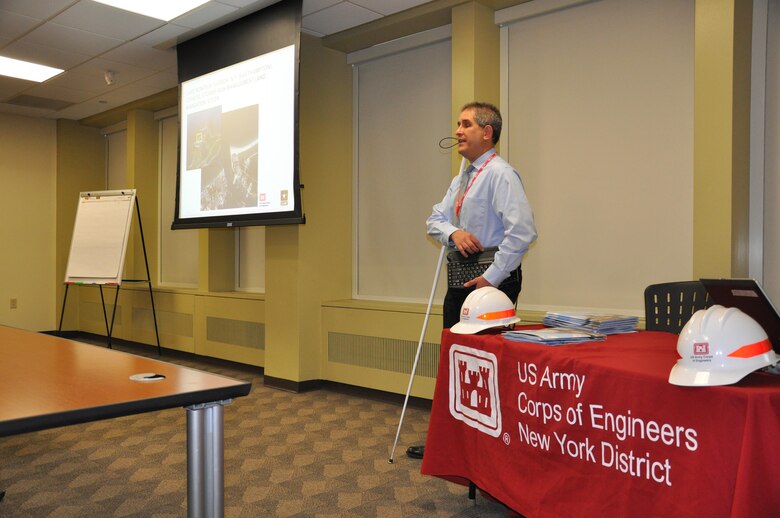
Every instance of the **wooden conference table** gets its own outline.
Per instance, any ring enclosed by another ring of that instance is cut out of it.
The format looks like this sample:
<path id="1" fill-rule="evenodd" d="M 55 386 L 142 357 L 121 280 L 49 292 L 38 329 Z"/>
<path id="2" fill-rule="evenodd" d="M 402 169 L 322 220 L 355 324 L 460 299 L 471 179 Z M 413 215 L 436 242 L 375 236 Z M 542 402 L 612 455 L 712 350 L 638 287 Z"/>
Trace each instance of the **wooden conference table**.
<path id="1" fill-rule="evenodd" d="M 682 387 L 668 384 L 669 371 L 676 361 L 676 335 L 660 332 L 643 332 L 610 336 L 606 341 L 557 347 L 506 341 L 498 334 L 458 335 L 443 331 L 440 358 L 422 472 L 464 484 L 470 482 L 528 518 L 544 517 L 613 516 L 650 517 L 767 517 L 780 515 L 780 448 L 780 377 L 761 372 L 751 373 L 734 386 Z"/>
<path id="2" fill-rule="evenodd" d="M 249 383 L 164 362 L 38 333 L 0 326 L 0 413 L 0 437 L 63 426 L 177 407 L 185 407 L 187 411 L 188 511 L 190 517 L 222 517 L 224 512 L 223 433 L 223 406 L 233 398 L 247 395 L 252 387 Z M 134 381 L 129 378 L 138 374 L 157 374 L 165 377 L 157 381 Z"/>

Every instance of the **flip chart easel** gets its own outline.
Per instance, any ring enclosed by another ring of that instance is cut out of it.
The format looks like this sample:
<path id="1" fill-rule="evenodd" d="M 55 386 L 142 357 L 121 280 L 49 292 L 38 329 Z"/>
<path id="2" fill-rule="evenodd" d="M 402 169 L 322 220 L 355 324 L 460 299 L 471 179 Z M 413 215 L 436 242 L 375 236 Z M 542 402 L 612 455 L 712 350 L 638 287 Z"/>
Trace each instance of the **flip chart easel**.
<path id="1" fill-rule="evenodd" d="M 111 340 L 119 292 L 123 280 L 122 277 L 134 205 L 138 222 L 146 270 L 146 279 L 125 279 L 124 282 L 147 282 L 149 289 L 158 350 L 161 355 L 161 349 L 152 288 L 139 205 L 135 189 L 125 190 L 80 192 L 79 199 L 65 278 L 65 291 L 59 327 L 61 333 L 68 291 L 70 284 L 99 286 L 107 335 L 107 346 L 111 349 Z M 107 317 L 103 292 L 103 285 L 116 286 L 114 305 L 110 325 Z"/>

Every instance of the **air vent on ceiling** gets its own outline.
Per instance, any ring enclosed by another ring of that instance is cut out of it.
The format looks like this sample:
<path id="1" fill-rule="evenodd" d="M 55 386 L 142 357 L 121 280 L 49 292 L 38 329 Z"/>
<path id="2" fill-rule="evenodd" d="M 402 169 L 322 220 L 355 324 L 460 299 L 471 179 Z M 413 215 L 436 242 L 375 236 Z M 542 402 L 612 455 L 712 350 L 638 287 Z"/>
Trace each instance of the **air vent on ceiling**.
<path id="1" fill-rule="evenodd" d="M 5 101 L 5 103 L 19 106 L 42 109 L 58 111 L 73 105 L 73 103 L 67 101 L 38 97 L 23 94 Z"/>

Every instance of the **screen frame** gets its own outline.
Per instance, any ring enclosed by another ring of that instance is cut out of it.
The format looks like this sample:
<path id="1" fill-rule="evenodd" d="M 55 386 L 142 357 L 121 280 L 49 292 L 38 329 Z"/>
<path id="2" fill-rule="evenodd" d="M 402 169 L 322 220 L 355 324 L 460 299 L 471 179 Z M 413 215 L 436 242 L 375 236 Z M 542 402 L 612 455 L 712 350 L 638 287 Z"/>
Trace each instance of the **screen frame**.
<path id="1" fill-rule="evenodd" d="M 300 42 L 302 7 L 302 0 L 284 0 L 197 37 L 177 45 L 177 57 L 179 80 L 179 145 L 177 152 L 176 196 L 171 229 L 222 228 L 275 225 L 304 224 L 305 220 L 302 204 L 299 159 L 299 114 Z M 291 45 L 294 46 L 293 143 L 293 163 L 292 194 L 293 208 L 289 211 L 192 217 L 180 218 L 181 199 L 181 151 L 182 83 L 213 72 Z"/>

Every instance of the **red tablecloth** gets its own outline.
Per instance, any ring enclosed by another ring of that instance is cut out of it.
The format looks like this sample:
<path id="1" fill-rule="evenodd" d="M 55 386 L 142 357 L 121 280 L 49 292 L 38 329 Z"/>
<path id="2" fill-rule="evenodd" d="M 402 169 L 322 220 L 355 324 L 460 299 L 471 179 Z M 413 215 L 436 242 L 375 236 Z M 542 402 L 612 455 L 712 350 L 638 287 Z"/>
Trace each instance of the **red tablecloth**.
<path id="1" fill-rule="evenodd" d="M 681 387 L 668 384 L 668 374 L 676 359 L 676 335 L 654 331 L 610 336 L 607 341 L 555 347 L 506 341 L 498 334 L 458 335 L 443 331 L 441 353 L 422 472 L 466 484 L 468 480 L 526 517 L 620 516 L 707 517 L 780 517 L 780 377 L 758 372 L 730 387 Z"/>

